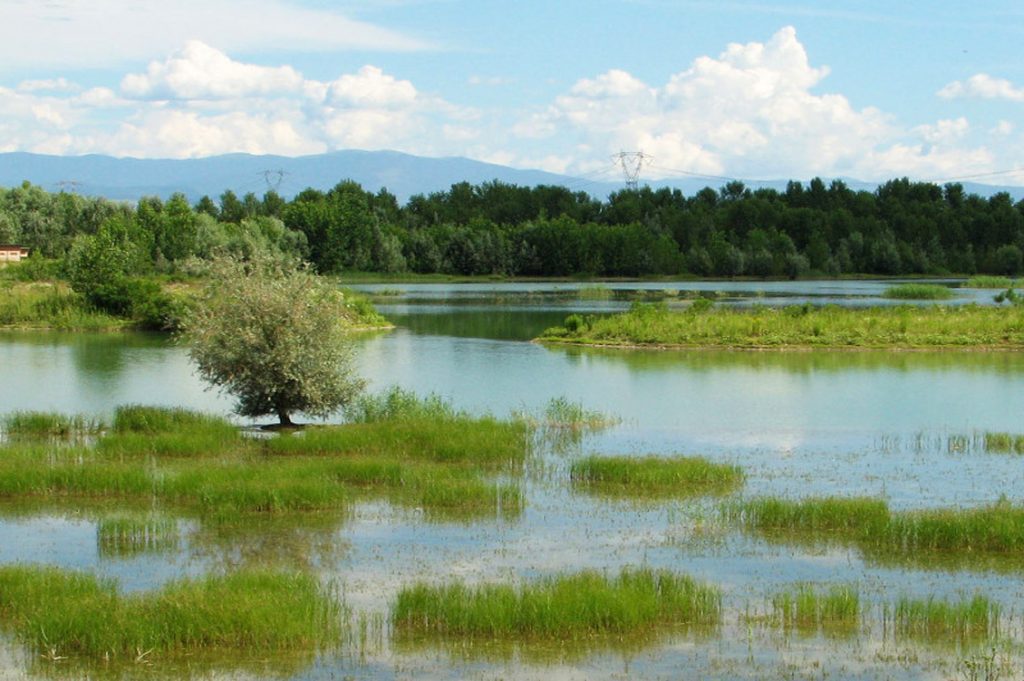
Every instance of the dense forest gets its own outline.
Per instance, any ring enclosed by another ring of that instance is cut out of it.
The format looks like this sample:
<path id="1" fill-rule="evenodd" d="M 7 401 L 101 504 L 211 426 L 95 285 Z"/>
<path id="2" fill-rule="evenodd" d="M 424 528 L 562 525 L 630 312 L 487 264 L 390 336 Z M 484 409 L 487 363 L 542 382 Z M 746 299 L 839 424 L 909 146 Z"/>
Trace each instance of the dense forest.
<path id="1" fill-rule="evenodd" d="M 497 182 L 453 185 L 448 191 L 412 196 L 403 206 L 388 191 L 370 192 L 347 180 L 326 192 L 307 189 L 289 201 L 274 192 L 240 197 L 228 190 L 215 200 L 205 196 L 193 205 L 180 193 L 167 200 L 147 197 L 132 205 L 67 193 L 50 193 L 29 184 L 0 191 L 0 242 L 18 243 L 47 258 L 60 259 L 72 277 L 76 268 L 95 271 L 95 259 L 115 259 L 117 270 L 130 273 L 172 272 L 194 256 L 205 258 L 222 251 L 244 255 L 258 249 L 301 255 L 325 275 L 353 271 L 529 276 L 612 276 L 673 275 L 779 277 L 854 274 L 1020 274 L 1024 268 L 1024 200 L 1015 204 L 1005 192 L 987 198 L 965 193 L 960 184 L 942 186 L 899 179 L 888 181 L 873 192 L 850 190 L 843 182 L 814 180 L 806 184 L 791 181 L 784 191 L 748 188 L 736 181 L 716 191 L 708 188 L 688 197 L 677 190 L 645 188 L 616 192 L 604 200 L 556 186 L 521 187 Z"/>

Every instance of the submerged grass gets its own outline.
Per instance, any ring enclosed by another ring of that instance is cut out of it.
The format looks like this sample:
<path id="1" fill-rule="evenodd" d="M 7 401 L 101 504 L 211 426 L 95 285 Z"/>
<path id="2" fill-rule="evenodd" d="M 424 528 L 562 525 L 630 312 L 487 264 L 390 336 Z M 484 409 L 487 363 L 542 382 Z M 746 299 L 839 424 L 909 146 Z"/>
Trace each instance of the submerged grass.
<path id="1" fill-rule="evenodd" d="M 146 553 L 159 553 L 175 550 L 178 546 L 180 538 L 177 521 L 173 518 L 149 515 L 141 517 L 129 516 L 113 516 L 101 518 L 97 524 L 97 543 L 99 555 L 103 557 L 130 557 Z"/>
<path id="2" fill-rule="evenodd" d="M 640 635 L 657 627 L 677 625 L 714 626 L 721 622 L 721 593 L 717 588 L 698 583 L 688 576 L 645 569 L 625 569 L 614 579 L 592 570 L 545 579 L 518 587 L 494 584 L 473 587 L 457 582 L 442 586 L 419 584 L 402 589 L 392 607 L 391 624 L 403 636 L 435 636 L 574 640 L 599 635 Z"/>
<path id="3" fill-rule="evenodd" d="M 810 584 L 799 584 L 772 597 L 772 607 L 775 620 L 785 629 L 794 629 L 808 633 L 823 631 L 827 633 L 852 633 L 859 626 L 861 611 L 859 591 L 856 586 L 848 585 L 833 586 L 823 593 Z"/>
<path id="4" fill-rule="evenodd" d="M 242 571 L 232 574 L 171 582 L 155 592 L 126 595 L 119 593 L 115 582 L 91 575 L 54 568 L 16 565 L 0 567 L 0 626 L 9 629 L 34 652 L 54 657 L 74 655 L 98 659 L 152 657 L 213 649 L 234 650 L 250 649 L 277 650 L 331 647 L 341 636 L 341 605 L 332 589 L 321 587 L 314 578 L 304 574 L 261 571 Z"/>
<path id="5" fill-rule="evenodd" d="M 1024 348 L 1024 306 L 1001 308 L 972 305 L 958 306 L 899 306 L 879 308 L 854 308 L 798 306 L 779 308 L 758 307 L 751 309 L 717 308 L 700 312 L 674 312 L 657 305 L 637 305 L 628 313 L 598 318 L 572 329 L 557 327 L 545 330 L 537 340 L 554 342 L 631 347 L 791 348 L 833 347 L 840 348 Z"/>
<path id="6" fill-rule="evenodd" d="M 734 465 L 715 463 L 703 457 L 682 457 L 668 458 L 650 457 L 638 458 L 619 456 L 590 456 L 572 463 L 570 476 L 574 485 L 592 492 L 642 496 L 694 496 L 730 493 L 744 482 L 744 474 L 741 468 Z"/>
<path id="7" fill-rule="evenodd" d="M 954 291 L 945 286 L 935 284 L 913 283 L 907 283 L 888 287 L 883 294 L 883 297 L 891 299 L 914 300 L 945 300 L 954 297 Z"/>
<path id="8" fill-rule="evenodd" d="M 899 512 L 891 512 L 883 500 L 864 498 L 823 498 L 795 501 L 773 498 L 764 498 L 739 502 L 726 508 L 726 512 L 749 528 L 767 534 L 787 536 L 828 536 L 852 541 L 866 551 L 880 555 L 912 555 L 930 552 L 1014 556 L 1024 549 L 1024 508 L 1002 500 L 989 506 L 969 509 L 941 509 Z"/>
<path id="9" fill-rule="evenodd" d="M 896 635 L 924 639 L 959 640 L 996 638 L 1000 635 L 1001 606 L 982 595 L 976 595 L 971 598 L 953 602 L 934 598 L 922 599 L 901 598 L 884 608 L 883 617 Z"/>

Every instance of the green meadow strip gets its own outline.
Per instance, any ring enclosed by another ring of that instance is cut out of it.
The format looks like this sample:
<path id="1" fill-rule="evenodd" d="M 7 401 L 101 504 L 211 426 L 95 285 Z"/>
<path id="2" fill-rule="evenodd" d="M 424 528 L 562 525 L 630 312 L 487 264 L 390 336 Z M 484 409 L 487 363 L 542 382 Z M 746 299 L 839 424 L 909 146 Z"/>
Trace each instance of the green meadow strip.
<path id="1" fill-rule="evenodd" d="M 915 599 L 904 597 L 885 607 L 883 616 L 896 635 L 910 638 L 945 640 L 992 639 L 1000 635 L 1001 606 L 982 595 L 977 595 L 957 601 L 940 600 L 935 598 Z"/>
<path id="2" fill-rule="evenodd" d="M 243 571 L 226 575 L 171 582 L 155 592 L 122 595 L 113 581 L 52 567 L 0 566 L 0 626 L 13 633 L 34 652 L 54 656 L 79 656 L 98 659 L 134 659 L 144 652 L 151 657 L 211 650 L 294 650 L 332 647 L 341 637 L 341 606 L 335 594 L 308 575 L 265 571 Z"/>
<path id="3" fill-rule="evenodd" d="M 708 310 L 671 311 L 662 305 L 636 304 L 630 312 L 580 321 L 545 330 L 537 340 L 564 343 L 630 347 L 730 348 L 897 348 L 1024 349 L 1024 306 L 999 307 L 970 305 L 956 306 L 898 306 L 871 308 L 816 307 L 805 305 L 779 308 L 757 307 L 751 309 L 719 308 Z"/>
<path id="4" fill-rule="evenodd" d="M 101 421 L 80 415 L 68 415 L 52 412 L 26 411 L 18 411 L 0 418 L 0 428 L 10 437 L 28 438 L 33 437 L 42 438 L 59 437 L 66 438 L 97 434 L 102 431 L 104 426 Z"/>
<path id="5" fill-rule="evenodd" d="M 743 484 L 744 476 L 741 468 L 733 465 L 716 463 L 702 457 L 677 457 L 671 458 L 649 457 L 640 458 L 620 456 L 589 456 L 572 463 L 570 476 L 574 486 L 591 492 L 641 496 L 695 496 L 730 493 Z"/>
<path id="6" fill-rule="evenodd" d="M 113 426 L 114 431 L 120 433 L 130 432 L 135 433 L 169 433 L 196 429 L 212 432 L 237 432 L 237 427 L 228 420 L 218 416 L 182 408 L 141 405 L 124 405 L 116 408 Z"/>
<path id="7" fill-rule="evenodd" d="M 661 626 L 716 626 L 722 621 L 721 594 L 717 588 L 699 583 L 687 576 L 645 569 L 625 569 L 615 578 L 591 571 L 543 579 L 518 586 L 496 584 L 471 586 L 458 582 L 440 586 L 419 584 L 402 589 L 392 606 L 391 623 L 400 636 L 480 637 L 494 639 L 541 639 L 574 640 L 599 635 L 637 636 Z"/>
<path id="8" fill-rule="evenodd" d="M 1015 281 L 1009 277 L 989 275 L 978 275 L 970 278 L 962 284 L 962 288 L 996 289 L 1003 290 L 1009 289 L 1019 285 L 1020 280 Z"/>

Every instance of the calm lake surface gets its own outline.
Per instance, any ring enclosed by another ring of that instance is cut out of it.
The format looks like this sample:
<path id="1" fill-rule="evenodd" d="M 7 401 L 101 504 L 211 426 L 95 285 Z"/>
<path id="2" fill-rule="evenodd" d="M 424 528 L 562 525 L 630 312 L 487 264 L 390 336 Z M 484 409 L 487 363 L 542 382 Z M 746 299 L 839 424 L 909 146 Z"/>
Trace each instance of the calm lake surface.
<path id="1" fill-rule="evenodd" d="M 895 640 L 886 634 L 880 605 L 903 595 L 946 598 L 983 593 L 1002 604 L 1011 635 L 1000 649 L 1019 678 L 1024 587 L 1018 564 L 891 564 L 870 558 L 851 545 L 772 542 L 744 534 L 720 520 L 717 500 L 631 502 L 576 493 L 567 485 L 569 463 L 581 454 L 699 455 L 743 466 L 748 476 L 740 496 L 868 495 L 885 498 L 896 509 L 979 506 L 1005 498 L 1024 503 L 1024 456 L 986 453 L 980 443 L 984 432 L 1024 433 L 1024 353 L 619 351 L 541 346 L 526 341 L 571 313 L 601 314 L 626 309 L 634 299 L 664 298 L 671 307 L 700 294 L 730 305 L 803 303 L 853 305 L 879 304 L 888 282 L 850 282 L 527 284 L 404 284 L 361 286 L 398 328 L 358 338 L 360 371 L 374 392 L 395 385 L 423 394 L 434 392 L 475 413 L 539 412 L 553 398 L 562 397 L 622 419 L 620 424 L 561 446 L 542 445 L 525 483 L 526 509 L 517 519 L 443 522 L 382 502 L 359 503 L 349 515 L 300 524 L 266 521 L 232 529 L 206 527 L 196 518 L 179 518 L 180 541 L 156 551 L 113 556 L 96 540 L 103 507 L 68 510 L 0 506 L 0 562 L 48 563 L 116 577 L 126 590 L 149 589 L 171 578 L 255 560 L 310 567 L 342 584 L 346 603 L 368 623 L 365 637 L 353 649 L 292 665 L 278 676 L 306 679 L 493 678 L 961 678 L 959 664 L 976 653 L 969 648 Z M 524 646 L 471 649 L 394 643 L 383 623 L 396 590 L 416 580 L 514 581 L 588 568 L 610 571 L 641 565 L 670 568 L 722 586 L 726 609 L 724 630 L 700 634 L 676 632 L 642 646 Z M 186 352 L 161 336 L 9 333 L 0 335 L 0 411 L 49 410 L 109 417 L 117 405 L 129 403 L 181 406 L 228 415 L 231 401 L 205 388 L 193 373 Z M 866 613 L 862 633 L 846 638 L 789 635 L 746 618 L 770 611 L 770 595 L 799 582 L 858 585 Z M 0 645 L 0 679 L 39 675 L 15 641 Z M 991 302 L 992 291 L 958 290 L 952 304 Z M 227 664 L 210 674 L 240 679 L 252 676 Z"/>

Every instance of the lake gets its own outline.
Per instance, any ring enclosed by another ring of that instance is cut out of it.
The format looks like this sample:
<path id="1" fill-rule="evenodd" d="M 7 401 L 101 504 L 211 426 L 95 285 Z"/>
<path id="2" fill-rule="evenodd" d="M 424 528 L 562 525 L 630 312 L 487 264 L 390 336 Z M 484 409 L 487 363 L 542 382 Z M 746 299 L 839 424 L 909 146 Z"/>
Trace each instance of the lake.
<path id="1" fill-rule="evenodd" d="M 527 341 L 571 313 L 604 314 L 628 308 L 633 300 L 665 299 L 670 306 L 693 296 L 711 296 L 724 305 L 804 303 L 877 304 L 888 282 L 838 282 L 683 282 L 580 284 L 397 284 L 361 286 L 397 328 L 357 338 L 359 370 L 373 392 L 397 385 L 421 394 L 437 393 L 463 410 L 506 416 L 513 410 L 537 413 L 558 396 L 621 419 L 616 426 L 564 442 L 541 442 L 525 479 L 526 507 L 519 517 L 444 521 L 381 501 L 361 502 L 347 515 L 308 522 L 257 522 L 239 528 L 208 527 L 198 518 L 178 517 L 181 540 L 159 550 L 123 555 L 104 550 L 96 535 L 104 507 L 57 510 L 20 505 L 0 508 L 0 561 L 54 564 L 116 577 L 125 590 L 149 589 L 182 574 L 199 574 L 252 560 L 303 566 L 341 584 L 346 603 L 364 624 L 364 635 L 341 651 L 283 667 L 280 677 L 301 679 L 498 678 L 959 678 L 961 663 L 985 652 L 957 641 L 902 640 L 887 630 L 884 605 L 900 596 L 950 598 L 983 593 L 1002 605 L 1008 633 L 998 652 L 1019 672 L 1023 599 L 1019 562 L 893 561 L 865 554 L 854 543 L 777 541 L 745 533 L 721 519 L 718 499 L 634 501 L 582 493 L 567 484 L 570 462 L 584 454 L 697 455 L 742 466 L 748 476 L 739 497 L 875 496 L 899 510 L 983 506 L 1002 498 L 1024 503 L 1024 457 L 985 451 L 984 432 L 1024 433 L 1024 352 L 834 352 L 622 351 L 542 346 Z M 621 567 L 644 565 L 683 572 L 723 588 L 726 615 L 720 631 L 675 631 L 641 645 L 413 645 L 391 640 L 386 623 L 388 606 L 399 588 L 416 580 L 516 581 L 589 568 L 614 573 Z M 185 350 L 161 336 L 138 334 L 100 335 L 28 332 L 0 334 L 0 412 L 50 410 L 109 418 L 117 404 L 175 405 L 228 415 L 231 400 L 206 389 L 193 373 Z M 771 595 L 799 583 L 857 585 L 864 605 L 863 625 L 856 634 L 788 633 L 767 624 Z M 39 674 L 15 641 L 0 646 L 0 679 Z M 990 302 L 992 292 L 960 290 L 952 303 Z M 226 663 L 215 673 L 242 679 L 252 674 Z"/>

